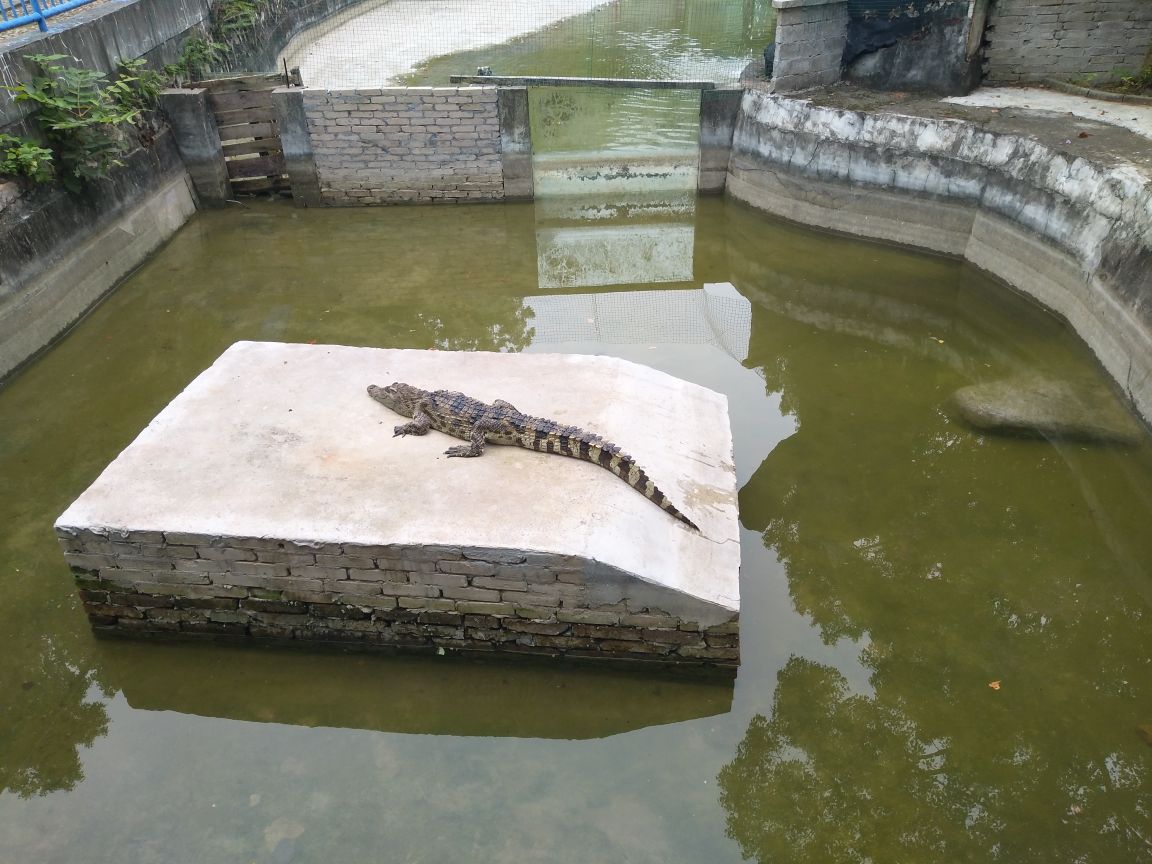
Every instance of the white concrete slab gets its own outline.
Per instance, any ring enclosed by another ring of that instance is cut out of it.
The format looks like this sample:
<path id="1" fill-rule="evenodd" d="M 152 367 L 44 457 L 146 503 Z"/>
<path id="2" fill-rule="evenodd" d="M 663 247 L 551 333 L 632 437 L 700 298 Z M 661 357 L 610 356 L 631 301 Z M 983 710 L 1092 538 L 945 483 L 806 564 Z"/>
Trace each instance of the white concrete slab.
<path id="1" fill-rule="evenodd" d="M 1016 87 L 980 88 L 967 96 L 947 97 L 941 101 L 964 105 L 987 107 L 1016 107 L 1064 115 L 1070 114 L 1079 117 L 1120 126 L 1145 137 L 1152 138 L 1152 106 L 1112 102 L 1040 88 Z M 1074 138 L 1076 133 L 1073 128 L 1069 133 L 1069 138 Z"/>
<path id="2" fill-rule="evenodd" d="M 235 344 L 170 403 L 58 520 L 57 527 L 176 532 L 322 543 L 463 545 L 576 555 L 728 610 L 738 610 L 740 560 L 735 473 L 726 397 L 646 367 L 612 358 L 581 355 L 469 353 L 242 342 Z M 483 401 L 508 400 L 522 411 L 595 430 L 631 453 L 678 508 L 702 527 L 700 535 L 689 530 L 603 468 L 579 460 L 493 445 L 481 459 L 449 459 L 442 452 L 457 441 L 434 431 L 423 437 L 392 438 L 392 426 L 405 421 L 365 395 L 366 386 L 395 380 L 428 389 L 457 389 Z"/>

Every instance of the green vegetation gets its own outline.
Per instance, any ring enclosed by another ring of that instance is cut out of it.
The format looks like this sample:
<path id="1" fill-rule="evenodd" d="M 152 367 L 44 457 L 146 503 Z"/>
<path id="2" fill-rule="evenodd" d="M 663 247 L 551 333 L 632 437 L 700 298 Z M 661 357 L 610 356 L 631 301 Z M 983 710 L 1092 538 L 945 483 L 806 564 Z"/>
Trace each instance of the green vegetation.
<path id="1" fill-rule="evenodd" d="M 1118 70 L 1118 81 L 1114 88 L 1119 92 L 1135 94 L 1144 94 L 1152 92 L 1152 64 L 1138 73 L 1125 70 Z"/>
<path id="2" fill-rule="evenodd" d="M 0 134 L 0 175 L 26 178 L 36 183 L 47 182 L 54 177 L 53 155 L 51 150 L 40 145 L 36 142 L 6 134 Z"/>
<path id="3" fill-rule="evenodd" d="M 64 55 L 28 55 L 41 72 L 29 82 L 6 87 L 17 102 L 32 102 L 38 107 L 40 125 L 58 163 L 58 177 L 70 191 L 77 192 L 90 182 L 107 176 L 109 168 L 120 163 L 119 158 L 128 145 L 122 126 L 139 118 L 142 108 L 138 106 L 151 83 L 141 86 L 139 75 L 123 74 L 111 82 L 103 72 L 61 65 L 59 61 L 67 59 Z M 130 74 L 140 67 L 130 64 L 125 68 Z"/>

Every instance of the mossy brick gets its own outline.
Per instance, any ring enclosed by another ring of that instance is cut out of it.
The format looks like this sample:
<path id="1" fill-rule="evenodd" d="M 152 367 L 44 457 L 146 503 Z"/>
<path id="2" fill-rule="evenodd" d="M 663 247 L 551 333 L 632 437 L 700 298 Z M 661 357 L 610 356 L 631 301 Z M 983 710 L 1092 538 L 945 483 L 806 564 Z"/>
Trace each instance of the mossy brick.
<path id="1" fill-rule="evenodd" d="M 643 628 L 654 628 L 675 629 L 680 625 L 680 619 L 674 616 L 669 616 L 641 613 L 639 614 L 627 614 L 621 615 L 620 624 L 624 626 Z"/>
<path id="2" fill-rule="evenodd" d="M 344 605 L 352 605 L 364 608 L 375 609 L 391 609 L 397 606 L 396 598 L 388 595 L 366 595 L 342 594 L 335 596 L 335 601 Z"/>
<path id="3" fill-rule="evenodd" d="M 655 628 L 651 629 L 642 629 L 637 631 L 645 641 L 679 645 L 694 644 L 702 644 L 703 638 L 701 634 L 697 632 L 684 631 L 673 628 Z"/>
<path id="4" fill-rule="evenodd" d="M 254 598 L 239 600 L 238 609 L 243 610 L 290 614 L 304 614 L 314 607 L 299 601 L 265 600 Z"/>
<path id="5" fill-rule="evenodd" d="M 563 635 L 559 636 L 537 635 L 533 634 L 530 638 L 539 646 L 551 647 L 569 650 L 578 649 L 598 649 L 596 641 L 589 638 L 576 637 Z"/>
<path id="6" fill-rule="evenodd" d="M 105 590 L 99 590 L 79 589 L 78 594 L 82 601 L 90 603 L 109 603 L 110 592 Z M 121 600 L 112 600 L 113 605 L 135 605 L 133 604 L 126 604 Z M 116 597 L 135 596 L 133 595 L 117 594 Z"/>
<path id="7" fill-rule="evenodd" d="M 557 621 L 572 623 L 602 625 L 615 625 L 620 623 L 620 612 L 612 610 L 586 609 L 562 609 L 556 612 Z"/>
<path id="8" fill-rule="evenodd" d="M 236 573 L 226 573 L 213 576 L 213 585 L 251 588 L 263 588 L 271 590 L 319 591 L 326 590 L 328 586 L 320 580 L 274 576 L 250 575 Z"/>
<path id="9" fill-rule="evenodd" d="M 146 619 L 119 619 L 116 623 L 116 629 L 133 632 L 150 633 L 167 633 L 180 631 L 180 621 L 161 621 Z"/>
<path id="10" fill-rule="evenodd" d="M 175 605 L 174 597 L 156 597 L 148 594 L 132 593 L 122 593 L 108 592 L 107 597 L 110 604 L 121 606 L 152 607 L 159 608 L 169 608 Z"/>
<path id="11" fill-rule="evenodd" d="M 484 614 L 467 614 L 463 616 L 465 626 L 479 628 L 495 628 L 500 626 L 503 619 L 494 615 Z"/>
<path id="12" fill-rule="evenodd" d="M 598 647 L 603 651 L 615 654 L 622 653 L 653 654 L 668 654 L 673 650 L 672 646 L 646 642 L 626 640 L 605 639 L 598 642 Z"/>
<path id="13" fill-rule="evenodd" d="M 394 608 L 375 610 L 373 613 L 374 620 L 396 623 L 397 622 L 410 623 L 418 620 L 419 613 L 417 611 Z"/>
<path id="14" fill-rule="evenodd" d="M 714 634 L 706 631 L 705 638 L 707 646 L 721 648 L 735 648 L 739 647 L 739 635 L 735 634 Z"/>
<path id="15" fill-rule="evenodd" d="M 472 601 L 457 601 L 456 606 L 457 611 L 467 614 L 480 614 L 510 616 L 515 614 L 513 604 L 507 603 Z"/>
<path id="16" fill-rule="evenodd" d="M 144 613 L 133 606 L 123 606 L 85 601 L 83 605 L 86 614 L 90 616 L 121 618 L 142 618 Z"/>
<path id="17" fill-rule="evenodd" d="M 248 596 L 246 589 L 242 587 L 215 585 L 166 584 L 145 582 L 134 583 L 135 590 L 139 593 L 158 595 L 173 595 L 178 597 L 201 598 L 243 598 Z"/>
<path id="18" fill-rule="evenodd" d="M 739 650 L 735 648 L 726 648 L 689 645 L 678 648 L 678 654 L 682 657 L 696 659 L 719 660 L 739 660 Z"/>
<path id="19" fill-rule="evenodd" d="M 395 582 L 378 582 L 373 584 L 377 585 L 380 593 L 395 597 L 421 597 L 436 596 L 438 590 L 430 586 L 418 584 Z"/>
<path id="20" fill-rule="evenodd" d="M 316 565 L 316 556 L 310 553 L 290 552 L 275 550 L 255 550 L 257 561 L 268 563 L 283 564 L 291 567 L 301 567 Z"/>
<path id="21" fill-rule="evenodd" d="M 519 636 L 516 633 L 499 629 L 465 628 L 464 636 L 471 640 L 496 643 L 513 641 Z"/>
<path id="22" fill-rule="evenodd" d="M 180 632 L 215 635 L 234 635 L 239 636 L 248 634 L 248 623 L 209 621 L 194 621 L 192 622 L 180 622 Z"/>
<path id="23" fill-rule="evenodd" d="M 286 601 L 298 601 L 308 603 L 325 603 L 340 602 L 338 593 L 320 590 L 287 588 L 280 592 L 275 592 Z M 266 596 L 254 593 L 256 589 L 253 589 L 252 597 Z M 273 596 L 265 599 L 275 599 Z"/>
<path id="24" fill-rule="evenodd" d="M 208 612 L 208 620 L 213 622 L 222 623 L 237 623 L 246 624 L 251 620 L 251 616 L 247 612 L 240 610 L 212 610 Z"/>
<path id="25" fill-rule="evenodd" d="M 168 622 L 205 621 L 210 610 L 188 609 L 172 609 L 157 608 L 146 610 L 145 617 L 149 620 Z"/>
<path id="26" fill-rule="evenodd" d="M 560 635 L 566 632 L 571 625 L 561 622 L 528 621 L 517 619 L 505 619 L 503 625 L 506 630 L 522 633 L 545 635 Z"/>
<path id="27" fill-rule="evenodd" d="M 427 610 L 419 613 L 417 620 L 423 624 L 428 624 L 448 626 L 457 626 L 463 623 L 464 617 L 462 614 L 454 612 L 431 610 Z"/>
<path id="28" fill-rule="evenodd" d="M 223 598 L 197 598 L 175 597 L 170 599 L 172 606 L 178 609 L 200 609 L 204 610 L 223 609 L 238 609 L 239 599 Z"/>
<path id="29" fill-rule="evenodd" d="M 624 627 L 605 625 L 581 624 L 571 624 L 570 635 L 601 639 L 632 641 L 637 641 L 641 639 L 640 631 Z"/>

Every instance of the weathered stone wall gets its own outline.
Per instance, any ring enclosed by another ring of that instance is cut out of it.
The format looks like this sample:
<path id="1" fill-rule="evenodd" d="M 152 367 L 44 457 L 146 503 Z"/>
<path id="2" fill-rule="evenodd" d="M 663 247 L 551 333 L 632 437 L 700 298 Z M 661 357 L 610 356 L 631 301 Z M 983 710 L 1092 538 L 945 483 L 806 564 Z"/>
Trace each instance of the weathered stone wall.
<path id="1" fill-rule="evenodd" d="M 96 630 L 245 636 L 327 642 L 355 642 L 414 651 L 460 650 L 735 666 L 739 659 L 738 612 L 727 621 L 710 625 L 630 600 L 597 605 L 593 585 L 603 574 L 578 557 L 480 548 L 330 544 L 300 545 L 286 541 L 147 531 L 106 533 L 58 527 L 58 536 L 77 581 L 86 612 Z"/>
<path id="2" fill-rule="evenodd" d="M 1139 71 L 1146 61 L 1152 39 L 1152 3 L 1147 0 L 996 0 L 989 15 L 986 32 L 985 81 L 991 83 L 1009 83 L 1049 77 L 1068 78 L 1095 76 L 1100 80 L 1113 79 L 1115 70 Z"/>
<path id="3" fill-rule="evenodd" d="M 848 0 L 773 0 L 773 5 L 777 11 L 773 80 L 776 90 L 787 92 L 835 83 L 840 79 L 842 60 L 846 42 L 848 19 Z"/>
<path id="4" fill-rule="evenodd" d="M 139 147 L 123 157 L 123 165 L 112 168 L 109 178 L 93 183 L 87 195 L 73 196 L 58 186 L 39 186 L 0 210 L 0 380 L 62 334 L 154 250 L 164 242 L 195 212 L 194 194 L 170 134 L 165 129 L 148 148 Z"/>
<path id="5" fill-rule="evenodd" d="M 968 93 L 978 84 L 981 69 L 979 51 L 973 51 L 968 57 L 969 0 L 850 0 L 847 45 L 844 55 L 845 80 L 878 90 L 913 90 L 955 95 Z"/>
<path id="6" fill-rule="evenodd" d="M 736 197 L 795 221 L 961 256 L 1032 296 L 1068 320 L 1146 421 L 1152 419 L 1152 190 L 1138 171 L 1059 152 L 1031 137 L 989 131 L 969 122 L 839 109 L 748 90 L 734 139 L 727 189 Z"/>
<path id="7" fill-rule="evenodd" d="M 323 203 L 341 205 L 499 200 L 505 196 L 501 160 L 501 135 L 497 87 L 448 87 L 444 88 L 393 88 L 346 90 L 306 90 L 303 95 L 306 118 Z"/>

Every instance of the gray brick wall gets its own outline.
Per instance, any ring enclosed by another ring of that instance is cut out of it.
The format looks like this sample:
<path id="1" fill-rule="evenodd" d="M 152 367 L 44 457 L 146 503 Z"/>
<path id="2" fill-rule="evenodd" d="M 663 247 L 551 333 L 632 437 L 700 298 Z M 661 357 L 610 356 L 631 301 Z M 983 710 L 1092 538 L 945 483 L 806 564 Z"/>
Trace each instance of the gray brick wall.
<path id="1" fill-rule="evenodd" d="M 1115 70 L 1139 71 L 1143 66 L 1152 43 L 1152 0 L 995 0 L 986 27 L 985 81 L 991 83 L 1009 83 L 1052 77 L 1067 79 L 1094 76 L 1101 81 L 1113 78 Z"/>
<path id="2" fill-rule="evenodd" d="M 234 636 L 324 642 L 348 642 L 428 653 L 447 649 L 641 661 L 734 668 L 739 662 L 739 615 L 709 625 L 652 605 L 655 601 L 603 603 L 589 582 L 587 561 L 573 556 L 456 546 L 371 546 L 151 531 L 111 532 L 57 527 L 57 534 L 91 623 L 96 630 Z"/>
<path id="3" fill-rule="evenodd" d="M 323 204 L 360 205 L 411 202 L 454 202 L 503 199 L 504 192 L 501 162 L 500 129 L 496 87 L 450 87 L 442 88 L 386 88 L 343 90 L 308 90 L 303 94 L 304 107 Z"/>
<path id="4" fill-rule="evenodd" d="M 777 92 L 789 92 L 834 83 L 840 79 L 842 58 L 847 38 L 848 10 L 847 0 L 774 0 L 777 16 L 773 81 Z"/>

